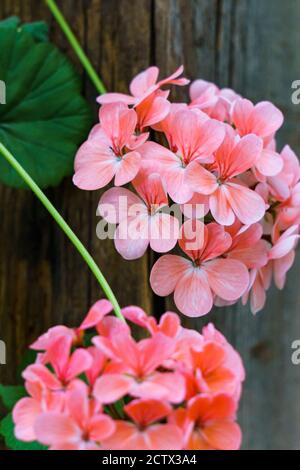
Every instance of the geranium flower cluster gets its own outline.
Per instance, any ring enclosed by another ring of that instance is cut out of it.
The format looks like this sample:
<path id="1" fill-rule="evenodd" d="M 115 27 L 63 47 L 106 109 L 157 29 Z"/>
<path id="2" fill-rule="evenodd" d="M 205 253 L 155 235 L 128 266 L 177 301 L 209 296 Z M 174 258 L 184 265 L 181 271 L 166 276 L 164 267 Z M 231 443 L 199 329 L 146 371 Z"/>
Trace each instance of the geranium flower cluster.
<path id="1" fill-rule="evenodd" d="M 241 298 L 244 304 L 250 299 L 252 312 L 256 313 L 264 307 L 267 292 L 273 277 L 278 288 L 283 289 L 287 272 L 293 264 L 299 233 L 300 211 L 300 169 L 298 159 L 288 145 L 280 153 L 276 146 L 276 134 L 283 123 L 283 114 L 271 102 L 261 102 L 255 105 L 229 89 L 220 89 L 214 84 L 198 79 L 190 85 L 190 101 L 186 103 L 170 103 L 168 85 L 187 85 L 189 81 L 180 77 L 183 71 L 182 67 L 166 79 L 158 81 L 159 68 L 151 67 L 135 77 L 130 85 L 130 95 L 109 93 L 97 98 L 101 106 L 98 124 L 93 128 L 87 141 L 81 146 L 76 157 L 74 182 L 80 189 L 93 190 L 104 188 L 113 180 L 114 186 L 104 193 L 100 200 L 99 211 L 106 221 L 117 226 L 114 236 L 116 249 L 126 259 L 131 260 L 143 256 L 149 246 L 157 253 L 168 253 L 176 247 L 177 253 L 163 255 L 153 266 L 150 281 L 154 292 L 162 297 L 174 293 L 175 304 L 182 313 L 195 317 L 207 314 L 214 305 L 221 306 L 235 303 Z M 122 187 L 130 183 L 131 189 Z M 179 208 L 179 218 L 174 207 Z"/>
<path id="2" fill-rule="evenodd" d="M 52 327 L 30 347 L 38 352 L 36 362 L 28 366 L 23 373 L 28 396 L 21 399 L 13 410 L 16 437 L 24 442 L 37 441 L 52 450 L 140 450 L 177 450 L 184 449 L 207 450 L 237 450 L 241 443 L 241 431 L 235 420 L 244 374 L 241 358 L 221 334 L 211 324 L 204 328 L 202 334 L 182 327 L 178 316 L 171 312 L 164 313 L 159 323 L 138 307 L 126 307 L 121 311 L 130 324 L 139 327 L 143 338 L 137 341 L 133 338 L 129 324 L 109 314 L 113 308 L 107 300 L 100 300 L 90 310 L 80 327 L 74 329 L 63 326 Z"/>

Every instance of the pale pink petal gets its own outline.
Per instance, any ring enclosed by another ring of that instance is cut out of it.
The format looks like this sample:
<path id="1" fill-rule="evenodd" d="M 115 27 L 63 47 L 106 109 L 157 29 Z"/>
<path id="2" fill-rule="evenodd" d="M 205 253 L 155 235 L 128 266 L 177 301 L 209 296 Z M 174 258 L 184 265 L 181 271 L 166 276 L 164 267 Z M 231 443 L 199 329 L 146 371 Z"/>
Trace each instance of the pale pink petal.
<path id="1" fill-rule="evenodd" d="M 89 425 L 89 438 L 93 441 L 97 442 L 101 442 L 106 439 L 110 437 L 115 431 L 116 427 L 112 418 L 103 414 L 98 416 L 96 415 L 91 418 Z"/>
<path id="2" fill-rule="evenodd" d="M 97 97 L 97 101 L 99 104 L 120 103 L 120 102 L 124 103 L 128 105 L 132 105 L 136 103 L 136 98 L 132 96 L 126 94 L 120 93 L 107 93 Z"/>
<path id="3" fill-rule="evenodd" d="M 15 426 L 14 432 L 17 439 L 27 442 L 35 441 L 36 437 L 34 429 L 34 424 L 36 419 L 41 412 L 41 406 L 40 402 L 31 398 L 26 398 L 20 399 L 14 408 L 13 413 L 13 419 Z"/>
<path id="4" fill-rule="evenodd" d="M 108 404 L 113 403 L 129 393 L 129 391 L 132 385 L 132 379 L 124 375 L 118 374 L 111 374 L 107 373 L 98 378 L 95 384 L 93 392 L 94 396 L 100 403 L 104 404 Z"/>
<path id="5" fill-rule="evenodd" d="M 211 309 L 213 305 L 213 296 L 205 274 L 203 270 L 199 268 L 192 268 L 180 279 L 175 288 L 174 299 L 177 308 L 184 314 L 190 317 L 198 317 L 207 314 Z"/>
<path id="6" fill-rule="evenodd" d="M 115 224 L 127 219 L 129 210 L 131 206 L 137 206 L 142 204 L 141 199 L 132 192 L 125 188 L 111 188 L 102 195 L 99 203 L 98 210 L 100 215 L 106 220 L 110 223 Z"/>
<path id="7" fill-rule="evenodd" d="M 139 153 L 133 151 L 126 154 L 121 158 L 116 167 L 115 182 L 115 186 L 121 186 L 126 184 L 133 180 L 137 174 L 140 168 L 141 164 L 141 157 Z"/>
<path id="8" fill-rule="evenodd" d="M 99 323 L 100 323 L 105 316 L 106 315 L 111 312 L 113 308 L 111 302 L 105 299 L 100 299 L 102 300 L 97 301 L 90 309 L 87 315 L 82 323 L 78 329 L 82 330 L 88 329 L 94 327 Z"/>
<path id="9" fill-rule="evenodd" d="M 300 237 L 299 235 L 293 235 L 286 238 L 281 237 L 277 243 L 273 246 L 269 252 L 269 259 L 277 259 L 281 258 L 285 256 L 294 249 L 296 244 Z"/>
<path id="10" fill-rule="evenodd" d="M 249 126 L 249 119 L 254 108 L 254 105 L 249 100 L 243 99 L 237 99 L 234 104 L 232 108 L 231 116 L 232 120 L 240 135 L 243 136 L 250 133 L 253 130 Z"/>
<path id="11" fill-rule="evenodd" d="M 130 84 L 130 91 L 132 95 L 136 97 L 140 97 L 149 90 L 149 88 L 156 84 L 158 77 L 159 73 L 159 69 L 155 66 L 151 66 L 134 77 Z"/>
<path id="12" fill-rule="evenodd" d="M 232 183 L 226 183 L 227 193 L 227 197 L 229 204 L 239 220 L 246 225 L 250 225 L 254 223 L 259 222 L 263 217 L 265 213 L 265 203 L 263 199 L 256 192 L 238 184 Z"/>
<path id="13" fill-rule="evenodd" d="M 146 376 L 150 374 L 157 368 L 167 359 L 171 356 L 175 348 L 175 341 L 171 338 L 159 332 L 155 334 L 150 338 L 140 341 L 138 345 L 138 354 L 139 360 L 144 376 Z"/>
<path id="14" fill-rule="evenodd" d="M 154 391 L 154 394 L 156 386 L 159 392 L 156 398 L 160 399 L 164 399 L 171 403 L 178 404 L 184 401 L 185 396 L 186 392 L 185 385 L 185 380 L 181 374 L 177 373 L 168 373 L 156 373 L 147 380 L 143 385 L 148 385 L 148 392 Z M 143 391 L 145 394 L 146 389 L 142 390 L 140 387 L 139 392 L 139 396 L 144 396 Z M 149 398 L 151 398 L 151 392 L 150 395 Z"/>
<path id="15" fill-rule="evenodd" d="M 282 126 L 284 118 L 282 112 L 271 103 L 269 102 L 259 102 L 254 108 L 251 114 L 251 131 L 256 134 L 264 138 L 269 136 L 273 134 Z"/>
<path id="16" fill-rule="evenodd" d="M 268 149 L 263 149 L 256 163 L 256 168 L 265 176 L 274 176 L 280 173 L 283 167 L 283 160 L 279 154 L 273 151 Z"/>
<path id="17" fill-rule="evenodd" d="M 247 135 L 240 140 L 234 148 L 230 155 L 230 159 L 228 161 L 228 166 L 226 170 L 226 175 L 231 178 L 238 175 L 243 173 L 249 169 L 254 166 L 262 151 L 263 147 L 263 143 L 261 139 L 254 135 Z"/>
<path id="18" fill-rule="evenodd" d="M 168 214 L 159 213 L 151 217 L 150 222 L 150 245 L 151 249 L 159 253 L 164 253 L 169 251 L 173 249 L 177 242 L 179 235 L 179 223 L 178 219 Z"/>
<path id="19" fill-rule="evenodd" d="M 293 264 L 295 259 L 295 253 L 296 252 L 292 251 L 285 256 L 279 259 L 274 260 L 274 281 L 277 288 L 281 290 L 284 287 L 286 279 L 286 275 L 288 271 L 289 271 Z"/>
<path id="20" fill-rule="evenodd" d="M 218 186 L 217 180 L 215 175 L 203 167 L 200 162 L 196 161 L 192 161 L 188 166 L 185 173 L 185 182 L 196 192 L 205 195 L 209 195 L 213 193 L 217 190 Z"/>
<path id="21" fill-rule="evenodd" d="M 171 167 L 165 170 L 163 168 L 163 176 L 167 184 L 167 190 L 169 194 L 173 201 L 179 204 L 183 204 L 190 200 L 193 196 L 194 192 L 190 185 L 186 183 L 186 168 L 182 167 L 178 162 L 176 167 Z"/>
<path id="22" fill-rule="evenodd" d="M 82 349 L 76 349 L 72 355 L 68 365 L 67 371 L 65 373 L 65 379 L 66 381 L 70 381 L 81 374 L 89 369 L 92 365 L 93 361 L 91 356 L 86 350 Z"/>
<path id="23" fill-rule="evenodd" d="M 182 204 L 180 208 L 185 217 L 193 219 L 202 219 L 209 211 L 209 197 L 201 194 L 195 193 L 191 199 L 187 202 L 184 204 Z"/>
<path id="24" fill-rule="evenodd" d="M 220 224 L 225 226 L 229 226 L 233 224 L 235 219 L 234 213 L 228 200 L 229 191 L 228 190 L 227 185 L 220 185 L 214 193 L 210 196 L 209 200 L 209 204 L 210 210 L 215 220 Z"/>
<path id="25" fill-rule="evenodd" d="M 119 252 L 124 259 L 129 260 L 137 259 L 143 256 L 148 248 L 149 242 L 149 219 L 148 215 L 140 215 L 142 216 L 133 217 L 121 222 L 116 231 L 114 236 L 116 250 Z"/>
<path id="26" fill-rule="evenodd" d="M 244 264 L 236 260 L 224 259 L 218 259 L 206 263 L 203 268 L 206 272 L 209 285 L 216 295 L 228 301 L 236 300 L 242 296 L 246 290 L 249 284 L 249 276 L 248 271 Z"/>
<path id="27" fill-rule="evenodd" d="M 75 174 L 73 177 L 73 183 L 81 189 L 90 190 L 94 190 L 99 189 L 107 185 L 111 181 L 114 176 L 116 171 L 117 159 L 115 155 L 111 149 L 100 141 L 99 143 L 96 139 L 92 139 L 85 142 L 78 151 L 75 160 Z"/>
<path id="28" fill-rule="evenodd" d="M 40 382 L 47 387 L 52 390 L 57 390 L 61 389 L 61 383 L 54 374 L 50 372 L 48 368 L 41 364 L 34 364 L 27 367 L 22 373 L 22 377 L 30 382 Z"/>
<path id="29" fill-rule="evenodd" d="M 34 427 L 37 440 L 43 444 L 48 445 L 59 444 L 62 442 L 69 443 L 67 442 L 73 443 L 79 440 L 81 432 L 80 429 L 72 419 L 66 415 L 48 412 L 40 415 L 36 420 Z"/>
<path id="30" fill-rule="evenodd" d="M 192 266 L 190 261 L 182 257 L 174 255 L 164 255 L 156 261 L 152 269 L 150 277 L 150 283 L 153 290 L 156 294 L 162 296 L 166 296 L 173 292 L 177 284 L 181 279 L 186 271 L 190 271 L 189 270 Z"/>
<path id="31" fill-rule="evenodd" d="M 254 281 L 250 294 L 250 303 L 251 311 L 254 315 L 263 309 L 265 305 L 266 301 L 266 292 L 258 274 L 255 280 Z"/>

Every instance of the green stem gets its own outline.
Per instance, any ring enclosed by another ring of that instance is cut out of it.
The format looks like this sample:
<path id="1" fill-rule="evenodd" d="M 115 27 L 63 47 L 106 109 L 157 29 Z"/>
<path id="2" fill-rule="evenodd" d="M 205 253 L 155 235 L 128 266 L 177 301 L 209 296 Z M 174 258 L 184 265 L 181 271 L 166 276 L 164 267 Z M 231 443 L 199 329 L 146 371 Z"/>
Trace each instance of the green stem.
<path id="1" fill-rule="evenodd" d="M 34 193 L 51 215 L 73 244 L 87 264 L 92 272 L 95 276 L 107 297 L 113 305 L 114 311 L 117 317 L 124 321 L 125 320 L 121 312 L 121 310 L 117 300 L 114 294 L 101 271 L 92 257 L 85 247 L 50 201 L 39 187 L 25 170 L 4 145 L 0 141 L 0 152 L 7 161 L 15 170 Z"/>
<path id="2" fill-rule="evenodd" d="M 71 45 L 96 88 L 99 93 L 102 94 L 106 93 L 106 89 L 104 85 L 84 51 L 65 19 L 61 12 L 57 6 L 55 0 L 45 0 L 45 2 L 48 6 L 61 28 Z"/>

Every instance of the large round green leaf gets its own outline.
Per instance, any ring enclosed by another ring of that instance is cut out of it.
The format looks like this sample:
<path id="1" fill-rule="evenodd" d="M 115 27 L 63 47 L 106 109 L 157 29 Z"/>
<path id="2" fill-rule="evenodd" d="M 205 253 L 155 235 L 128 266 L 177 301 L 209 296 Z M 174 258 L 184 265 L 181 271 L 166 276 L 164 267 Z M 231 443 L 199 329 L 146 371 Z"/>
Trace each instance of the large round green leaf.
<path id="1" fill-rule="evenodd" d="M 56 185 L 66 176 L 72 173 L 74 157 L 78 147 L 86 137 L 91 124 L 91 109 L 85 100 L 80 94 L 81 82 L 72 65 L 58 49 L 50 43 L 37 41 L 29 29 L 6 25 L 0 29 L 0 79 L 6 83 L 6 104 L 0 104 L 0 140 L 13 154 L 41 187 Z M 0 157 L 0 181 L 15 187 L 25 187 L 25 185 L 12 168 Z"/>

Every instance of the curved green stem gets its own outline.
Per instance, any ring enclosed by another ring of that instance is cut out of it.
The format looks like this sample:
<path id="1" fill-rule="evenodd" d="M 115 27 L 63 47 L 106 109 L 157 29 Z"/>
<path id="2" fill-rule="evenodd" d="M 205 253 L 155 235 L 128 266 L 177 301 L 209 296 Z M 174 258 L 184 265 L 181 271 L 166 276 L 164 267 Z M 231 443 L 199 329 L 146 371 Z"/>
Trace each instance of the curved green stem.
<path id="1" fill-rule="evenodd" d="M 121 309 L 115 296 L 104 276 L 94 260 L 88 251 L 53 205 L 35 182 L 4 145 L 0 141 L 0 152 L 7 161 L 15 170 L 34 193 L 51 215 L 73 244 L 87 264 L 102 288 L 105 294 L 112 304 L 117 317 L 124 321 L 125 320 L 121 312 Z"/>
<path id="2" fill-rule="evenodd" d="M 63 15 L 57 6 L 55 0 L 45 0 L 45 2 L 48 6 L 61 28 L 71 45 L 96 88 L 99 93 L 102 94 L 106 93 L 105 87 L 91 63 L 77 39 L 65 19 Z"/>

